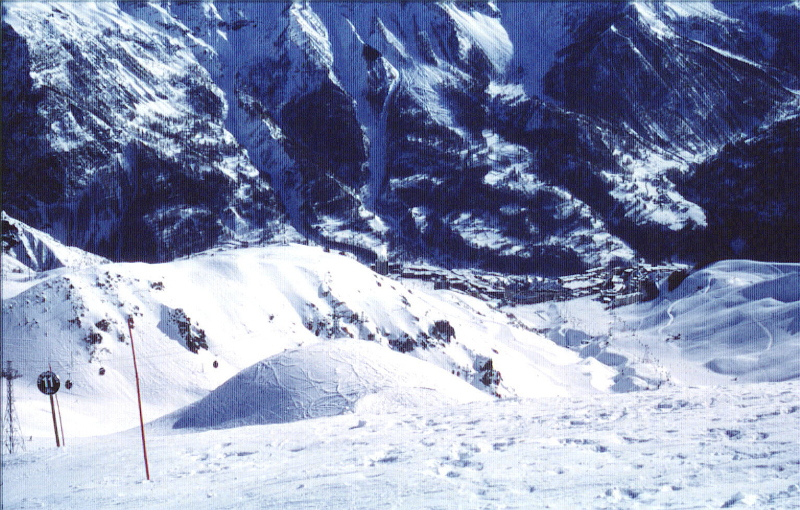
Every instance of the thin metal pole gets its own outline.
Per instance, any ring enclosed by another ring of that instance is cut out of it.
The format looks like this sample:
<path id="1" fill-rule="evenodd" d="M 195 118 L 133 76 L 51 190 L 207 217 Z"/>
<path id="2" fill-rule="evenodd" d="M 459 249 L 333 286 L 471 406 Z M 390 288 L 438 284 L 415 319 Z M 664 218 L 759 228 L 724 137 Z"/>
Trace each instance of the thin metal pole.
<path id="1" fill-rule="evenodd" d="M 57 423 L 55 410 L 54 403 L 53 394 L 49 395 L 50 399 L 51 408 L 54 428 L 55 436 L 56 443 L 57 447 L 60 447 L 59 433 Z"/>
<path id="2" fill-rule="evenodd" d="M 133 336 L 132 334 L 133 324 L 133 318 L 132 316 L 128 318 L 129 336 L 130 336 L 134 367 L 136 383 L 138 404 L 139 408 L 140 425 L 142 441 L 144 461 L 146 474 L 146 479 L 150 481 L 150 476 L 145 434 L 140 386 L 138 371 L 136 360 Z"/>

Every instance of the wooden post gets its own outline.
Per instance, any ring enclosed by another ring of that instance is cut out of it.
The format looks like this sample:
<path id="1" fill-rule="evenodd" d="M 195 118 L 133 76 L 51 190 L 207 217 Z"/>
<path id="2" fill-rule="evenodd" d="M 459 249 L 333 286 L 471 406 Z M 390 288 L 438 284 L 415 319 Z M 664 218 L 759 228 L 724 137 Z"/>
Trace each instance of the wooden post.
<path id="1" fill-rule="evenodd" d="M 144 460 L 146 475 L 146 479 L 150 481 L 150 476 L 145 434 L 140 386 L 138 371 L 136 360 L 133 336 L 132 335 L 133 323 L 134 321 L 132 315 L 128 319 L 129 334 L 131 343 L 135 376 L 136 381 L 137 395 L 139 410 L 140 425 Z"/>
<path id="2" fill-rule="evenodd" d="M 62 418 L 60 410 L 60 405 L 58 399 L 57 394 L 54 395 L 55 399 L 55 402 L 57 410 L 58 416 L 59 425 L 61 434 L 61 446 L 65 446 L 64 430 Z"/>
<path id="3" fill-rule="evenodd" d="M 49 395 L 51 407 L 55 436 L 56 443 L 57 447 L 61 447 L 60 441 L 55 409 L 53 395 Z"/>
<path id="4" fill-rule="evenodd" d="M 59 426 L 61 430 L 61 446 L 65 446 L 64 432 L 63 427 L 63 423 L 60 410 L 60 405 L 58 400 L 57 393 L 53 393 L 55 394 L 50 395 L 51 401 L 51 408 L 53 404 L 54 397 L 57 410 Z M 56 436 L 57 444 L 58 446 L 58 431 L 56 431 Z M 52 373 L 52 367 L 49 363 L 48 368 Z M 55 426 L 55 411 L 53 414 L 54 424 Z"/>

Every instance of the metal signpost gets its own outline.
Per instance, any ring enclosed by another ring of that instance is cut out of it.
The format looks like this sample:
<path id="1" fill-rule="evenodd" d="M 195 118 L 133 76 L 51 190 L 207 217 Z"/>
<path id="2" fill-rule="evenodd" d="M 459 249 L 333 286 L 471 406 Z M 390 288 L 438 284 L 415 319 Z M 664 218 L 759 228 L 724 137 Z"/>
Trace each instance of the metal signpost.
<path id="1" fill-rule="evenodd" d="M 53 396 L 60 388 L 60 381 L 57 375 L 49 370 L 39 375 L 37 382 L 38 389 L 44 394 L 49 396 L 53 421 L 56 443 L 57 447 L 61 446 Z"/>

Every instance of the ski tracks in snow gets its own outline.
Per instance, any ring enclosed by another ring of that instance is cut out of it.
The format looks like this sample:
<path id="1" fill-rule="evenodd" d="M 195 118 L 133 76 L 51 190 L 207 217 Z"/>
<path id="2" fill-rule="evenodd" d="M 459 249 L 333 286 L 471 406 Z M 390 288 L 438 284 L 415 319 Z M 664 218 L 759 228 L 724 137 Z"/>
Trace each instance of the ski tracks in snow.
<path id="1" fill-rule="evenodd" d="M 772 349 L 774 342 L 774 337 L 772 333 L 762 322 L 757 320 L 753 316 L 753 322 L 759 326 L 763 330 L 767 337 L 768 342 L 765 348 L 761 353 L 766 353 Z"/>
<path id="2" fill-rule="evenodd" d="M 675 319 L 675 314 L 674 316 L 673 310 L 675 306 L 679 301 L 672 301 L 668 307 L 666 311 L 669 319 L 667 323 L 658 329 L 658 336 L 664 336 L 664 330 L 672 325 Z"/>
<path id="3" fill-rule="evenodd" d="M 736 503 L 771 505 L 775 508 L 789 508 L 800 501 L 800 493 L 792 482 L 798 476 L 798 447 L 782 428 L 781 421 L 799 422 L 797 399 L 787 390 L 771 403 L 759 401 L 763 393 L 758 389 L 718 398 L 697 390 L 686 390 L 619 396 L 598 402 L 587 399 L 500 402 L 481 413 L 459 411 L 396 421 L 383 431 L 390 436 L 419 438 L 412 442 L 390 442 L 368 457 L 369 466 L 383 471 L 379 476 L 394 480 L 422 468 L 413 485 L 430 488 L 425 505 L 411 508 L 620 508 L 651 506 L 662 508 L 718 508 Z M 460 507 L 449 498 L 456 494 Z"/>

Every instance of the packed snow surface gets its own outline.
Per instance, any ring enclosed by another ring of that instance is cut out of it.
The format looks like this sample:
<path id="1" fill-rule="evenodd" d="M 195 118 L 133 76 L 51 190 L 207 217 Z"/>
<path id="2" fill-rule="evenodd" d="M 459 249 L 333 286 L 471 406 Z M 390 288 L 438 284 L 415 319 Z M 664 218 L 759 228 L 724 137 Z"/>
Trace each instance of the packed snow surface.
<path id="1" fill-rule="evenodd" d="M 188 433 L 165 426 L 147 428 L 151 481 L 145 481 L 139 430 L 107 436 L 75 439 L 67 435 L 67 447 L 56 449 L 51 438 L 37 438 L 25 453 L 3 456 L 4 505 L 21 510 L 38 508 L 67 509 L 111 508 L 160 510 L 189 508 L 240 509 L 554 509 L 680 509 L 741 508 L 788 509 L 800 507 L 800 442 L 800 389 L 795 382 L 705 388 L 674 387 L 651 392 L 486 402 L 375 413 L 357 411 L 353 414 L 287 423 Z"/>

